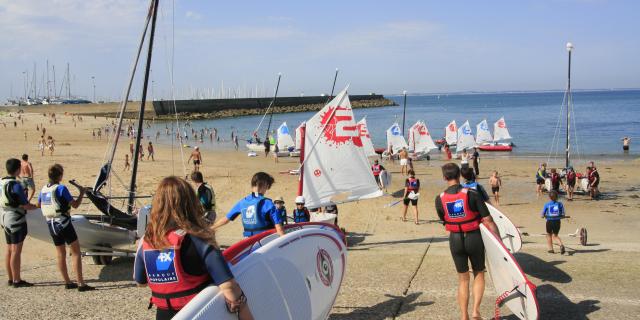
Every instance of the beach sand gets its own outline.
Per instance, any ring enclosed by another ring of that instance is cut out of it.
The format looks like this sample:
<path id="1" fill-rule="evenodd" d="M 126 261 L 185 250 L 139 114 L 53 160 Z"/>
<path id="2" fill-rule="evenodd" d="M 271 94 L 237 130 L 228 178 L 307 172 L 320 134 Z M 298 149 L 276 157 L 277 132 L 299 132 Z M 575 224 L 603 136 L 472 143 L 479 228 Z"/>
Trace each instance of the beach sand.
<path id="1" fill-rule="evenodd" d="M 535 196 L 534 174 L 540 158 L 493 158 L 490 154 L 482 153 L 480 184 L 488 185 L 489 170 L 499 170 L 503 180 L 501 208 L 525 233 L 523 248 L 516 258 L 538 290 L 542 319 L 636 319 L 640 313 L 640 262 L 640 207 L 637 159 L 598 161 L 597 165 L 601 175 L 603 200 L 591 201 L 579 194 L 574 202 L 564 202 L 571 219 L 563 220 L 561 235 L 568 249 L 568 255 L 548 254 L 543 235 L 545 223 L 538 215 L 547 198 Z M 446 234 L 441 225 L 428 221 L 437 218 L 433 204 L 434 197 L 446 187 L 440 175 L 441 155 L 436 153 L 434 160 L 414 163 L 422 187 L 419 205 L 421 225 L 400 221 L 401 205 L 384 209 L 385 204 L 398 200 L 392 196 L 340 205 L 340 223 L 348 232 L 349 249 L 347 273 L 330 319 L 457 319 L 459 314 L 456 299 L 457 277 L 449 251 Z M 108 266 L 94 265 L 89 257 L 83 259 L 85 277 L 98 291 L 83 293 L 64 289 L 55 265 L 55 250 L 51 243 L 28 238 L 25 243 L 22 261 L 23 278 L 37 285 L 32 288 L 1 288 L 0 293 L 1 319 L 59 319 L 68 318 L 91 319 L 151 319 L 155 313 L 147 308 L 150 293 L 147 288 L 137 288 L 131 279 L 133 258 L 117 258 Z M 74 179 L 85 185 L 92 185 L 107 149 L 107 139 L 93 140 L 91 130 L 109 123 L 111 119 L 86 117 L 74 127 L 71 118 L 58 111 L 58 125 L 53 125 L 41 114 L 26 114 L 24 125 L 13 128 L 13 119 L 4 113 L 0 118 L 8 127 L 0 126 L 1 141 L 0 156 L 2 160 L 28 153 L 35 169 L 35 179 L 38 190 L 46 182 L 46 168 L 55 162 L 65 166 L 65 180 Z M 276 183 L 267 196 L 284 196 L 291 211 L 297 186 L 297 177 L 278 173 L 296 167 L 296 159 L 281 159 L 276 165 L 271 157 L 248 158 L 245 151 L 207 150 L 203 152 L 203 171 L 206 179 L 216 190 L 219 212 L 225 212 L 241 197 L 250 192 L 249 181 L 254 172 L 263 170 L 275 176 Z M 182 168 L 190 151 L 157 145 L 155 162 L 145 160 L 139 164 L 138 187 L 142 194 L 150 194 L 162 177 L 174 174 L 182 177 L 191 167 Z M 58 143 L 54 156 L 41 156 L 37 146 L 36 124 L 43 124 Z M 221 229 L 216 236 L 220 244 L 226 247 L 241 239 L 241 223 L 235 222 Z M 492 318 L 497 294 L 487 276 L 487 288 L 482 306 L 482 314 L 485 319 Z M 124 156 L 128 151 L 128 140 L 124 138 L 116 155 L 115 171 L 127 184 L 129 174 L 123 171 Z M 403 183 L 397 164 L 383 163 L 395 176 L 389 194 L 402 189 Z M 578 239 L 566 235 L 583 226 L 589 230 L 589 246 L 581 246 Z M 96 212 L 86 199 L 84 204 L 72 213 Z M 0 245 L 0 261 L 4 267 L 6 246 Z M 0 275 L 5 280 L 6 272 L 3 267 Z"/>

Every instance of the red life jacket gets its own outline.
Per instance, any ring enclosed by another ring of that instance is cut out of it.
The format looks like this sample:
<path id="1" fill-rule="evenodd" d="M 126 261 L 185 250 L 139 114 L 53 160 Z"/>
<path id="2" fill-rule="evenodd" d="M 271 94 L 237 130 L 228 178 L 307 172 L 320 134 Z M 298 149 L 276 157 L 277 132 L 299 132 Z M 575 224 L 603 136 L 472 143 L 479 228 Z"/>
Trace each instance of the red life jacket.
<path id="1" fill-rule="evenodd" d="M 568 182 L 572 181 L 571 182 L 575 181 L 576 177 L 576 173 L 573 171 L 569 171 L 571 172 L 568 172 L 566 176 L 567 180 L 567 182 Z"/>
<path id="2" fill-rule="evenodd" d="M 380 174 L 381 170 L 381 166 L 379 164 L 375 164 L 373 165 L 372 166 L 372 171 L 374 176 L 378 176 Z"/>
<path id="3" fill-rule="evenodd" d="M 448 194 L 444 192 L 440 194 L 441 203 L 445 213 L 444 217 L 445 221 L 445 230 L 452 232 L 468 232 L 478 230 L 481 218 L 479 212 L 473 211 L 470 208 L 468 202 L 468 188 L 464 188 L 455 194 Z"/>
<path id="4" fill-rule="evenodd" d="M 164 249 L 154 249 L 150 244 L 143 240 L 142 246 L 148 285 L 152 292 L 152 296 L 150 300 L 150 305 L 156 305 L 158 309 L 179 310 L 182 308 L 201 291 L 212 282 L 210 275 L 206 273 L 197 276 L 186 273 L 183 268 L 183 263 L 180 257 L 181 246 L 186 234 L 183 230 L 175 230 L 169 232 L 166 237 L 171 247 Z"/>
<path id="5" fill-rule="evenodd" d="M 418 179 L 409 177 L 407 180 L 406 187 L 409 192 L 418 190 Z"/>
<path id="6" fill-rule="evenodd" d="M 555 184 L 559 184 L 560 177 L 559 174 L 555 173 L 554 173 L 552 174 L 551 175 L 551 181 L 555 186 Z"/>

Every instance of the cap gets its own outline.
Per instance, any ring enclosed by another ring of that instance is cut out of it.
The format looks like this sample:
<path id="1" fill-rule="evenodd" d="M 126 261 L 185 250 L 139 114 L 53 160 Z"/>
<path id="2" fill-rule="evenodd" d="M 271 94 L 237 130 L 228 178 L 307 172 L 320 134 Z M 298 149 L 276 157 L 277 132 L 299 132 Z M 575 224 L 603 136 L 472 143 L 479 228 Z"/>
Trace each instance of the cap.
<path id="1" fill-rule="evenodd" d="M 305 200 L 303 196 L 297 196 L 295 199 L 295 203 L 298 204 L 304 204 L 305 202 Z"/>
<path id="2" fill-rule="evenodd" d="M 197 146 L 195 146 L 194 149 L 198 150 L 200 148 Z"/>
<path id="3" fill-rule="evenodd" d="M 278 197 L 273 200 L 274 203 L 278 203 L 278 202 L 282 203 L 286 203 L 285 202 L 282 196 L 280 196 Z"/>

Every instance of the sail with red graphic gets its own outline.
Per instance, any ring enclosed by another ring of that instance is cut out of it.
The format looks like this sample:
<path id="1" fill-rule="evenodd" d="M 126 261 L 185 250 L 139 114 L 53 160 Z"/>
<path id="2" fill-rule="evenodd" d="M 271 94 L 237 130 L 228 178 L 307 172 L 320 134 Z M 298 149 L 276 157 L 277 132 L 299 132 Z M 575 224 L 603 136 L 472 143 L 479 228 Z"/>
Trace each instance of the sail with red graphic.
<path id="1" fill-rule="evenodd" d="M 410 150 L 416 153 L 428 153 L 430 150 L 437 149 L 437 146 L 435 145 L 426 125 L 423 121 L 417 121 L 409 130 L 409 150 Z"/>
<path id="2" fill-rule="evenodd" d="M 368 129 L 367 125 L 366 118 L 363 118 L 357 123 L 359 135 L 362 141 L 363 147 L 365 151 L 365 155 L 368 157 L 375 156 L 377 156 L 377 152 L 376 154 Z"/>
<path id="3" fill-rule="evenodd" d="M 378 197 L 383 195 L 372 175 L 370 165 L 358 127 L 355 121 L 346 87 L 321 110 L 306 122 L 304 160 L 302 167 L 303 194 L 306 202 L 306 206 L 312 208 L 324 206 L 332 202 L 337 203 L 347 202 Z"/>
<path id="4" fill-rule="evenodd" d="M 499 120 L 494 123 L 494 136 L 493 138 L 495 142 L 501 141 L 508 140 L 512 139 L 507 128 L 507 126 L 504 117 L 501 117 Z"/>
<path id="5" fill-rule="evenodd" d="M 445 139 L 447 144 L 452 145 L 456 144 L 457 142 L 457 131 L 458 129 L 455 120 L 452 120 L 445 128 Z"/>

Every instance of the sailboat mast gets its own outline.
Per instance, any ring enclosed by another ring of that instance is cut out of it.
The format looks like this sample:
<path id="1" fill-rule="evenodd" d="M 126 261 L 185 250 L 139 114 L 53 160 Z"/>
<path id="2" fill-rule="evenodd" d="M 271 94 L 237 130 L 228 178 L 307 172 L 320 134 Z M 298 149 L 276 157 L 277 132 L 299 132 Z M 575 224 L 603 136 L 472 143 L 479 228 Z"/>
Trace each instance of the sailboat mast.
<path id="1" fill-rule="evenodd" d="M 333 98 L 334 90 L 335 90 L 335 86 L 337 79 L 338 74 L 340 69 L 336 68 L 332 87 L 330 96 L 329 97 L 327 101 L 327 104 Z"/>
<path id="2" fill-rule="evenodd" d="M 405 89 L 403 92 L 404 99 L 403 106 L 403 110 L 402 127 L 402 134 L 404 137 L 405 130 L 405 126 L 406 110 L 407 92 Z"/>
<path id="3" fill-rule="evenodd" d="M 566 141 L 565 164 L 565 168 L 568 168 L 570 165 L 570 117 L 572 104 L 571 93 L 571 61 L 573 45 L 570 42 L 566 44 L 566 48 L 568 52 L 568 71 L 567 75 L 568 79 L 567 86 L 566 97 Z"/>
<path id="4" fill-rule="evenodd" d="M 278 77 L 277 84 L 274 95 L 273 99 L 268 108 L 268 110 L 275 106 L 275 105 L 277 98 L 279 87 L 280 82 L 281 78 L 281 73 L 278 73 Z M 271 111 L 268 125 L 266 132 L 265 139 L 266 142 L 269 138 L 269 134 L 271 123 L 272 123 L 273 111 Z"/>
<path id="5" fill-rule="evenodd" d="M 67 95 L 68 99 L 71 99 L 71 87 L 70 80 L 70 65 L 71 64 L 67 63 L 67 69 L 66 73 L 67 79 L 66 83 L 67 85 Z"/>
<path id="6" fill-rule="evenodd" d="M 142 134 L 144 117 L 144 113 L 148 86 L 150 73 L 150 67 L 152 58 L 152 54 L 156 23 L 158 6 L 159 6 L 159 0 L 153 0 L 153 14 L 151 22 L 151 26 L 145 71 L 142 94 L 141 99 L 141 103 L 139 112 L 138 127 L 133 158 L 133 162 L 132 173 L 129 191 L 129 196 L 127 210 L 129 214 L 133 214 L 133 208 L 136 189 L 136 180 L 138 165 L 140 146 Z"/>

